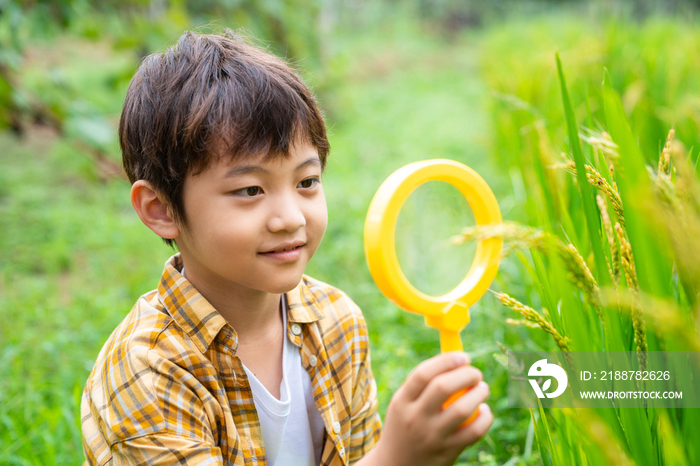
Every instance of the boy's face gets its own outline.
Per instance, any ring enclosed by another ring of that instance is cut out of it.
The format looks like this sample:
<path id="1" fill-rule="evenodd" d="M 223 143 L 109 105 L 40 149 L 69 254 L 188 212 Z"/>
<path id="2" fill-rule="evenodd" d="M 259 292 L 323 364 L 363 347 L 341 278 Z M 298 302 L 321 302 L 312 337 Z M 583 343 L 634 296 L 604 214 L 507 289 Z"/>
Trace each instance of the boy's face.
<path id="1" fill-rule="evenodd" d="M 187 175 L 183 190 L 183 203 L 189 226 L 175 239 L 185 263 L 187 277 L 193 282 L 231 292 L 262 291 L 270 293 L 282 293 L 293 289 L 299 282 L 306 266 L 318 247 L 327 225 L 327 211 L 324 193 L 321 184 L 321 165 L 316 149 L 310 144 L 299 144 L 291 148 L 289 158 L 279 157 L 264 162 L 262 156 L 231 162 L 222 160 L 213 164 L 197 176 Z"/>

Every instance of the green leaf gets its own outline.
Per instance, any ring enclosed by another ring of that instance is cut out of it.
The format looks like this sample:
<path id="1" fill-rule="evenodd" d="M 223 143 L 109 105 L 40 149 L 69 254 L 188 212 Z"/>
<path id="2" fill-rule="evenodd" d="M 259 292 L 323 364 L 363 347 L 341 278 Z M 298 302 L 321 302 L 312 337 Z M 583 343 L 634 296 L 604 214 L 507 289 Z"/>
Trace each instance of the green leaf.
<path id="1" fill-rule="evenodd" d="M 596 265 L 596 274 L 599 286 L 608 285 L 611 281 L 608 275 L 607 265 L 601 243 L 600 226 L 600 220 L 592 192 L 586 177 L 585 164 L 580 144 L 578 128 L 558 53 L 555 53 L 560 83 L 568 134 L 577 171 L 577 179 L 585 213 L 586 224 Z"/>
<path id="2" fill-rule="evenodd" d="M 555 450 L 546 416 L 541 404 L 538 399 L 539 411 L 539 419 L 536 419 L 534 411 L 530 409 L 531 416 L 536 427 L 535 432 L 537 443 L 541 453 L 541 456 L 544 466 L 554 466 L 552 455 L 554 454 Z"/>
<path id="3" fill-rule="evenodd" d="M 657 455 L 654 454 L 654 447 L 652 442 L 651 425 L 644 409 L 640 404 L 640 408 L 632 408 L 620 409 L 619 413 L 622 426 L 624 430 L 631 449 L 632 456 L 638 466 L 648 465 L 649 466 L 658 466 Z"/>
<path id="4" fill-rule="evenodd" d="M 620 155 L 617 180 L 623 204 L 626 226 L 634 257 L 640 289 L 648 293 L 669 299 L 672 295 L 671 276 L 672 259 L 668 240 L 663 227 L 659 228 L 657 204 L 652 194 L 651 184 L 643 155 L 631 130 L 619 96 L 612 88 L 609 77 L 606 70 L 603 87 L 603 98 L 604 110 L 607 126 L 612 138 L 618 146 Z"/>
<path id="5" fill-rule="evenodd" d="M 664 410 L 659 413 L 659 420 L 660 428 L 658 431 L 660 437 L 662 451 L 665 464 L 674 465 L 686 465 L 691 464 L 686 455 L 684 448 L 669 416 Z"/>
<path id="6" fill-rule="evenodd" d="M 542 217 L 541 224 L 550 225 L 554 223 L 557 217 L 556 212 L 559 208 L 558 202 L 559 198 L 553 195 L 552 188 L 548 179 L 546 170 L 543 164 L 543 155 L 540 149 L 535 149 L 539 147 L 539 134 L 535 131 L 531 131 L 531 143 L 534 153 L 532 158 L 534 171 L 537 177 L 539 186 L 542 191 L 542 199 L 544 206 L 543 210 L 540 206 Z"/>

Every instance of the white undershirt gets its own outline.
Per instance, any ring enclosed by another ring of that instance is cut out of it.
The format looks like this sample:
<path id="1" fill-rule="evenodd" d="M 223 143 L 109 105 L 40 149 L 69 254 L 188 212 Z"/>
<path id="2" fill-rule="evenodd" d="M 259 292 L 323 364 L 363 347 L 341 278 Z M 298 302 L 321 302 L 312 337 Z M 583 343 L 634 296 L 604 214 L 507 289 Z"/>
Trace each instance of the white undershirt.
<path id="1" fill-rule="evenodd" d="M 323 443 L 324 423 L 314 401 L 310 376 L 302 366 L 299 349 L 286 336 L 283 354 L 283 376 L 280 386 L 280 399 L 275 398 L 247 367 L 243 366 L 248 376 L 253 393 L 254 400 L 260 421 L 268 465 L 273 466 L 307 466 L 320 464 Z M 287 329 L 287 308 L 285 295 L 282 294 L 282 311 L 284 318 L 284 328 Z"/>
<path id="2" fill-rule="evenodd" d="M 285 333 L 283 355 L 283 376 L 280 386 L 280 399 L 275 398 L 247 367 L 243 365 L 249 380 L 260 423 L 267 459 L 268 466 L 314 466 L 320 464 L 323 446 L 324 426 L 322 418 L 315 404 L 310 376 L 302 365 L 300 351 L 290 340 L 287 335 L 287 317 L 288 309 L 285 294 L 282 294 L 281 304 Z M 181 273 L 184 277 L 184 266 Z"/>

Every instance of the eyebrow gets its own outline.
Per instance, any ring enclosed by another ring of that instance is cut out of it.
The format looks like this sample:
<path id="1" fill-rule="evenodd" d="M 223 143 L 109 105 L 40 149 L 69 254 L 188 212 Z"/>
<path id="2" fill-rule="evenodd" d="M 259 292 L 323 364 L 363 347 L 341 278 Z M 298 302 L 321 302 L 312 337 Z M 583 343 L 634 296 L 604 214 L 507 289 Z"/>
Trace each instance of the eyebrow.
<path id="1" fill-rule="evenodd" d="M 269 170 L 257 165 L 238 165 L 228 170 L 222 177 L 225 178 L 250 174 L 270 174 Z M 310 165 L 314 165 L 321 166 L 321 162 L 317 155 L 307 159 L 296 167 L 295 171 L 298 171 Z"/>

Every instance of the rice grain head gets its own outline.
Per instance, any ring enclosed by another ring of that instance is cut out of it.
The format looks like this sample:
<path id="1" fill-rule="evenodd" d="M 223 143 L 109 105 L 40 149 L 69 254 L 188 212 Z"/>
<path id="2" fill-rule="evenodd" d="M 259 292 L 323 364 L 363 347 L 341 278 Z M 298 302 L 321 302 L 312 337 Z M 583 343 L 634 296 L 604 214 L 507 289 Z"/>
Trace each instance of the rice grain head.
<path id="1" fill-rule="evenodd" d="M 625 223 L 623 207 L 622 201 L 615 182 L 611 185 L 595 168 L 590 165 L 586 164 L 586 177 L 589 183 L 600 191 L 604 193 L 610 202 L 617 218 L 624 227 Z M 564 169 L 576 177 L 577 173 L 574 161 L 553 166 Z M 610 166 L 611 180 L 613 175 L 613 170 L 612 165 Z"/>
<path id="2" fill-rule="evenodd" d="M 602 132 L 597 132 L 587 128 L 586 131 L 589 135 L 587 136 L 581 133 L 579 135 L 580 139 L 592 146 L 596 150 L 603 154 L 608 162 L 619 158 L 618 146 L 612 139 L 608 133 L 604 131 Z"/>
<path id="3" fill-rule="evenodd" d="M 556 253 L 560 258 L 568 271 L 568 278 L 583 294 L 585 301 L 594 308 L 604 326 L 605 322 L 599 302 L 599 289 L 596 281 L 586 263 L 574 245 L 565 243 L 555 236 L 534 228 L 510 222 L 500 224 L 480 225 L 464 228 L 460 234 L 452 237 L 450 241 L 456 245 L 475 240 L 479 241 L 497 236 L 502 238 L 505 244 L 503 251 L 503 258 L 517 249 L 535 248 L 547 254 Z"/>
<path id="4" fill-rule="evenodd" d="M 633 304 L 631 307 L 631 313 L 633 322 L 635 347 L 642 370 L 646 369 L 646 353 L 647 349 L 646 334 L 646 325 L 639 299 L 639 288 L 634 260 L 632 252 L 631 245 L 627 239 L 623 230 L 619 223 L 615 223 L 615 228 L 620 245 L 622 266 L 625 273 L 628 288 L 632 296 Z"/>
<path id="5" fill-rule="evenodd" d="M 666 142 L 661 154 L 659 158 L 658 169 L 658 173 L 661 174 L 662 173 L 668 175 L 670 174 L 670 167 L 671 149 L 675 134 L 675 130 L 671 129 L 668 134 Z"/>
<path id="6" fill-rule="evenodd" d="M 531 322 L 553 337 L 558 347 L 563 351 L 570 351 L 570 340 L 567 336 L 562 336 L 542 315 L 532 308 L 523 304 L 505 293 L 493 291 L 492 292 L 499 300 L 503 305 L 522 315 L 526 321 Z M 520 325 L 522 321 L 517 321 L 510 319 L 510 325 Z M 529 324 L 524 324 L 529 326 Z"/>
<path id="7" fill-rule="evenodd" d="M 600 194 L 596 195 L 596 199 L 601 215 L 602 222 L 607 238 L 610 250 L 611 258 L 611 264 L 608 264 L 609 272 L 614 286 L 617 287 L 618 283 L 620 268 L 620 261 L 619 252 L 615 238 L 615 236 L 605 200 Z"/>
<path id="8" fill-rule="evenodd" d="M 568 278 L 575 286 L 583 292 L 584 300 L 594 308 L 604 326 L 606 325 L 599 300 L 599 288 L 596 281 L 586 263 L 574 245 L 564 243 L 557 238 L 553 243 L 569 272 Z"/>

